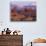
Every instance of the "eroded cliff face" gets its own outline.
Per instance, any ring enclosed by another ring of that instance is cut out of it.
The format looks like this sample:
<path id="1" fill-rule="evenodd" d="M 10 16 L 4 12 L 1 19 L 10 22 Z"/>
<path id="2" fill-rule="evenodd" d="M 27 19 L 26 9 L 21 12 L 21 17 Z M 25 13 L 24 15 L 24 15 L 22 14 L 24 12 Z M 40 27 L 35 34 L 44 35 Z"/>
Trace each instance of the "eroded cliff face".
<path id="1" fill-rule="evenodd" d="M 0 46 L 23 46 L 23 35 L 0 35 Z"/>
<path id="2" fill-rule="evenodd" d="M 36 38 L 38 39 L 34 39 L 33 42 L 36 43 L 46 43 L 46 39 L 40 38 Z"/>

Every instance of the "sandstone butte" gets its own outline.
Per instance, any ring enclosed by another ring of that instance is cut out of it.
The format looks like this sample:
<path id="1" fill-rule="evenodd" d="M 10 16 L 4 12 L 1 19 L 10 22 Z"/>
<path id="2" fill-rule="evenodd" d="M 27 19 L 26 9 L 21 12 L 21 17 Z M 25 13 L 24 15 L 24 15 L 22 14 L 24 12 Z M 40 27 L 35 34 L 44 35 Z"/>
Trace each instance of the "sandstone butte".
<path id="1" fill-rule="evenodd" d="M 38 43 L 46 43 L 46 39 L 40 38 L 36 38 L 38 39 L 35 39 L 31 42 Z"/>

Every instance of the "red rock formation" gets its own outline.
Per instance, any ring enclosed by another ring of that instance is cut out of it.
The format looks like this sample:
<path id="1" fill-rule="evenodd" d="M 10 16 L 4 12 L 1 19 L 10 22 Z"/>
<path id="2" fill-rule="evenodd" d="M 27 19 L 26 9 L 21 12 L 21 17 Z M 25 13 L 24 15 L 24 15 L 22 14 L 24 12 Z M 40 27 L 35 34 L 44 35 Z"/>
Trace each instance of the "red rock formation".
<path id="1" fill-rule="evenodd" d="M 33 42 L 36 43 L 46 43 L 46 39 L 38 38 L 36 39 L 34 39 Z"/>

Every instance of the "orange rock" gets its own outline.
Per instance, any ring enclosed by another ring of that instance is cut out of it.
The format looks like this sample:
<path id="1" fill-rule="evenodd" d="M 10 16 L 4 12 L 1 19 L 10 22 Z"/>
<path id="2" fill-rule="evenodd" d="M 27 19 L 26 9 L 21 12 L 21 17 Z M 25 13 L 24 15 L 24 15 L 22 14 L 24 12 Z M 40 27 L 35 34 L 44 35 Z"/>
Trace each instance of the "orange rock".
<path id="1" fill-rule="evenodd" d="M 38 39 L 34 39 L 33 42 L 36 43 L 46 43 L 46 39 L 36 38 Z"/>

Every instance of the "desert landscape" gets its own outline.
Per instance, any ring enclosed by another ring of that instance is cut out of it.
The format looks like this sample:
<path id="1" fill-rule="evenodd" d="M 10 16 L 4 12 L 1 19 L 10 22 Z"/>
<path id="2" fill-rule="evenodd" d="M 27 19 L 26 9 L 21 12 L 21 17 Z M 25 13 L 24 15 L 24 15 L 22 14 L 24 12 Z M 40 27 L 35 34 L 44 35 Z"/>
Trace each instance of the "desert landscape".
<path id="1" fill-rule="evenodd" d="M 22 2 L 21 4 L 20 2 L 16 4 L 12 4 L 11 2 L 10 8 L 11 6 L 10 11 L 11 9 L 10 14 L 10 20 L 13 21 L 36 21 L 36 5 L 29 5 L 29 1 L 28 3 L 25 2 L 24 6 Z M 28 4 L 28 5 L 27 6 L 27 4 Z"/>

